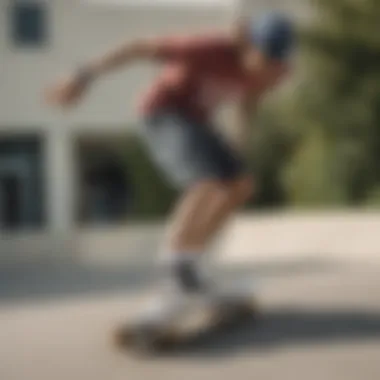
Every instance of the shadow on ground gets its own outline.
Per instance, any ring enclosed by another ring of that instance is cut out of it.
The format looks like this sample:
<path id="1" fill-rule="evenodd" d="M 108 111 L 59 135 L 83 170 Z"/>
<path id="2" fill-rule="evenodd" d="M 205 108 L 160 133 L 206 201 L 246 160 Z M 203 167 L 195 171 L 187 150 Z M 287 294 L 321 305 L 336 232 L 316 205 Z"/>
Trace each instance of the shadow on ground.
<path id="1" fill-rule="evenodd" d="M 128 263 L 124 265 L 108 266 L 93 265 L 74 261 L 65 262 L 52 261 L 36 262 L 26 265 L 0 267 L 0 302 L 39 301 L 56 300 L 67 297 L 82 297 L 88 295 L 101 295 L 139 291 L 150 287 L 156 283 L 160 275 L 152 263 L 143 262 L 139 263 Z M 245 277 L 249 278 L 258 275 L 265 277 L 295 276 L 307 273 L 321 273 L 329 271 L 335 271 L 342 266 L 337 263 L 311 259 L 307 260 L 298 260 L 254 265 L 250 264 L 218 268 L 218 276 L 228 279 Z"/>
<path id="2" fill-rule="evenodd" d="M 303 310 L 281 310 L 272 310 L 264 313 L 259 322 L 249 321 L 227 331 L 215 333 L 210 336 L 201 338 L 165 355 L 207 360 L 241 354 L 267 352 L 283 348 L 281 346 L 326 344 L 341 343 L 348 344 L 369 341 L 376 341 L 380 344 L 380 314 L 355 311 L 324 311 L 318 312 Z"/>

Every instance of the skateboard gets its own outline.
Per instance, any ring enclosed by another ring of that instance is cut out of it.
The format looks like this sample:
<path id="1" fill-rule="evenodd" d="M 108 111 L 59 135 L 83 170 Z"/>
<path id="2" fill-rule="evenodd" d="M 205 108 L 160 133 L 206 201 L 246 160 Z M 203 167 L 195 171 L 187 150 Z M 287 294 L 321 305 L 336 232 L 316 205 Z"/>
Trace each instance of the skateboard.
<path id="1" fill-rule="evenodd" d="M 221 297 L 217 301 L 209 300 L 200 300 L 183 312 L 165 323 L 155 324 L 157 325 L 142 322 L 137 320 L 124 324 L 116 330 L 114 337 L 116 346 L 124 350 L 129 350 L 139 354 L 148 355 L 168 352 L 207 340 L 216 333 L 222 332 L 247 322 L 256 322 L 258 317 L 258 304 L 256 298 L 251 295 L 237 298 L 231 297 Z"/>

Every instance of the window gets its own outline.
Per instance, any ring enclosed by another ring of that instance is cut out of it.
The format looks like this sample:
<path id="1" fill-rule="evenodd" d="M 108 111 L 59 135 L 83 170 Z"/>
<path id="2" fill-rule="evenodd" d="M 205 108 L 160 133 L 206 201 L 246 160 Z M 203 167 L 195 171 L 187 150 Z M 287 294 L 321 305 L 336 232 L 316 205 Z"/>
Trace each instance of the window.
<path id="1" fill-rule="evenodd" d="M 44 200 L 44 193 L 43 189 L 44 185 L 43 164 L 43 139 L 39 136 L 20 136 L 6 137 L 0 135 L 0 233 L 4 230 L 15 230 L 35 228 L 41 227 L 45 223 Z"/>
<path id="2" fill-rule="evenodd" d="M 82 224 L 110 224 L 122 222 L 126 220 L 133 210 L 134 197 L 133 186 L 125 163 L 119 152 L 123 147 L 124 139 L 118 136 L 118 141 L 113 138 L 105 136 L 101 138 L 81 136 L 76 143 L 76 154 L 78 166 L 79 192 L 77 207 L 77 221 Z"/>
<path id="3" fill-rule="evenodd" d="M 11 36 L 14 44 L 18 46 L 25 46 L 34 47 L 43 45 L 46 41 L 47 37 L 47 16 L 46 3 L 39 1 L 19 1 L 12 2 L 10 8 Z"/>

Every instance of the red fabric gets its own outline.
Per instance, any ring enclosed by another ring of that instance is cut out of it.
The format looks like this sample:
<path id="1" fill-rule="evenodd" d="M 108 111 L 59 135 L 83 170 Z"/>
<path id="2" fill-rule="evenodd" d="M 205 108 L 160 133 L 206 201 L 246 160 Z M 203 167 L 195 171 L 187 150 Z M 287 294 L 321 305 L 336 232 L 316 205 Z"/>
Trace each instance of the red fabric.
<path id="1" fill-rule="evenodd" d="M 221 34 L 208 35 L 184 37 L 172 37 L 156 41 L 157 56 L 163 63 L 163 68 L 160 74 L 149 89 L 142 97 L 140 107 L 141 112 L 145 115 L 151 115 L 165 109 L 173 109 L 200 121 L 207 121 L 213 112 L 223 101 L 233 98 L 238 99 L 253 91 L 259 96 L 269 88 L 275 85 L 285 72 L 284 67 L 279 65 L 269 67 L 258 75 L 248 75 L 241 66 L 237 49 L 230 38 Z"/>

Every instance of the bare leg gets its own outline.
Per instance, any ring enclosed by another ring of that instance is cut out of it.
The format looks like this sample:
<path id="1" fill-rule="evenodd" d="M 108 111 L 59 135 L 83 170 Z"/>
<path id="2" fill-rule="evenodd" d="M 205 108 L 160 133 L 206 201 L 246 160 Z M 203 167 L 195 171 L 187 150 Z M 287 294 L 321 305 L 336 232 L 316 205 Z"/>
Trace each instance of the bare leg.
<path id="1" fill-rule="evenodd" d="M 207 209 L 203 212 L 199 222 L 197 224 L 198 227 L 196 237 L 197 245 L 201 246 L 205 246 L 211 243 L 211 241 L 225 224 L 235 211 L 247 201 L 252 194 L 252 184 L 250 178 L 242 178 L 232 183 L 228 186 L 219 186 L 219 189 L 214 193 L 209 202 Z"/>
<path id="2" fill-rule="evenodd" d="M 243 179 L 230 182 L 212 181 L 200 183 L 187 192 L 179 204 L 173 216 L 171 226 L 169 239 L 169 266 L 176 274 L 177 281 L 185 288 L 189 290 L 197 290 L 206 285 L 202 279 L 196 262 L 199 256 L 210 242 L 219 229 L 238 206 L 239 206 L 247 199 L 251 192 L 251 185 L 248 179 Z"/>
<path id="3" fill-rule="evenodd" d="M 251 194 L 252 190 L 252 186 L 249 178 L 243 178 L 235 181 L 223 183 L 218 181 L 207 182 L 200 184 L 188 191 L 180 202 L 172 218 L 170 229 L 169 243 L 171 250 L 183 252 L 194 252 L 203 251 L 220 228 L 224 225 L 228 218 L 238 207 L 244 203 Z"/>
<path id="4" fill-rule="evenodd" d="M 214 187 L 212 183 L 207 182 L 203 182 L 189 189 L 178 203 L 177 207 L 176 207 L 169 223 L 168 240 L 169 249 L 173 251 L 186 252 L 196 252 L 202 248 L 197 245 L 196 240 L 197 227 L 195 221 L 197 222 L 203 211 L 207 206 L 214 193 Z"/>

